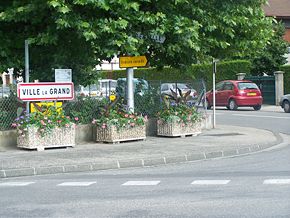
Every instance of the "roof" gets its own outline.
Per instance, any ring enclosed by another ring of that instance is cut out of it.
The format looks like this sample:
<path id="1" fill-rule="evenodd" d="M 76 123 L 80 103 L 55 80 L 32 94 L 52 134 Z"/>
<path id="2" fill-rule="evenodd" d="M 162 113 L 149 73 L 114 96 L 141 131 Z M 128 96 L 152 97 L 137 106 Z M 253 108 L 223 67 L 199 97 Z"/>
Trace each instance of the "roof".
<path id="1" fill-rule="evenodd" d="M 263 7 L 263 8 L 265 12 L 266 16 L 274 16 L 280 18 L 289 18 L 290 20 L 290 0 L 268 0 L 268 4 L 264 6 Z"/>

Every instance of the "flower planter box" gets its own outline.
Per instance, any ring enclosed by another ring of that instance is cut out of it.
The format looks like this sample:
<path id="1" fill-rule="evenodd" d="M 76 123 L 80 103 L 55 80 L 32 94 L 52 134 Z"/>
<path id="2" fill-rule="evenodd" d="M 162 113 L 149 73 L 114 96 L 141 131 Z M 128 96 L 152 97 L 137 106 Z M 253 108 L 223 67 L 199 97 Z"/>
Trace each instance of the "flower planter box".
<path id="1" fill-rule="evenodd" d="M 75 128 L 73 124 L 70 128 L 56 128 L 52 129 L 52 131 L 43 136 L 41 136 L 36 127 L 29 127 L 27 132 L 26 132 L 24 137 L 22 136 L 18 136 L 17 139 L 17 147 L 21 148 L 30 149 L 38 149 L 36 150 L 41 151 L 46 148 L 67 147 L 74 147 L 75 145 Z"/>
<path id="2" fill-rule="evenodd" d="M 157 123 L 157 135 L 160 136 L 175 137 L 179 136 L 184 137 L 188 135 L 193 135 L 195 136 L 201 133 L 202 127 L 202 126 L 201 122 L 190 123 L 186 125 L 183 126 L 181 123 L 177 122 L 171 122 L 171 123 L 160 121 L 162 120 L 158 120 Z"/>
<path id="3" fill-rule="evenodd" d="M 119 130 L 114 126 L 109 126 L 111 127 L 104 128 L 97 126 L 96 129 L 96 141 L 99 142 L 104 142 L 117 143 L 122 141 L 141 140 L 145 140 L 146 138 L 146 128 L 145 124 L 140 126 L 128 127 L 119 129 Z"/>

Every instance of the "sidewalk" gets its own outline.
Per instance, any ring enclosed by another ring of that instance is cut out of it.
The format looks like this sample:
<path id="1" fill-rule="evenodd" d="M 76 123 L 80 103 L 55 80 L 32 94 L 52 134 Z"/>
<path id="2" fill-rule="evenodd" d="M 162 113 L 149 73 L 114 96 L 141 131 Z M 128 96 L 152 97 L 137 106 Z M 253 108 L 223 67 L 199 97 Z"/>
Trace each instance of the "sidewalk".
<path id="1" fill-rule="evenodd" d="M 19 176 L 25 176 L 51 174 L 73 172 L 78 172 L 135 167 L 142 167 L 201 160 L 222 157 L 226 157 L 247 154 L 268 148 L 280 143 L 284 140 L 280 135 L 276 135 L 269 131 L 251 128 L 228 126 L 219 126 L 215 129 L 205 130 L 197 137 L 174 138 L 154 137 L 149 137 L 144 141 L 139 141 L 116 144 L 108 144 L 94 143 L 78 145 L 74 148 L 45 150 L 41 152 L 15 149 L 16 150 L 8 150 L 4 152 L 0 152 L 0 178 Z"/>
<path id="2" fill-rule="evenodd" d="M 261 111 L 264 112 L 279 112 L 284 113 L 284 110 L 280 107 L 282 106 L 272 105 L 262 105 Z"/>

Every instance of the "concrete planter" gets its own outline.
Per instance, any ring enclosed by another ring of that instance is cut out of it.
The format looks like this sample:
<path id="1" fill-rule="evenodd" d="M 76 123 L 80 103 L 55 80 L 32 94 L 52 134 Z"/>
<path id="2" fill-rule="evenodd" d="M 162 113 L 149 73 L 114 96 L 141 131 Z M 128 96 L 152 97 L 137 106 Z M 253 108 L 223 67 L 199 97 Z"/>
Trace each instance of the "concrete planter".
<path id="1" fill-rule="evenodd" d="M 94 138 L 93 129 L 93 125 L 91 124 L 79 124 L 77 125 L 76 126 L 76 144 L 85 144 L 83 143 L 94 141 L 93 138 Z"/>
<path id="2" fill-rule="evenodd" d="M 171 123 L 160 121 L 162 120 L 158 120 L 157 123 L 157 135 L 160 136 L 174 137 L 179 136 L 193 135 L 195 136 L 201 133 L 202 129 L 202 123 L 201 121 L 193 123 L 188 123 L 188 124 L 183 126 L 181 123 L 177 122 L 169 122 Z"/>
<path id="3" fill-rule="evenodd" d="M 70 128 L 55 128 L 50 132 L 49 133 L 42 137 L 38 132 L 36 127 L 30 127 L 25 135 L 25 137 L 19 136 L 17 138 L 17 147 L 21 148 L 30 149 L 36 149 L 39 151 L 43 150 L 46 148 L 67 147 L 74 147 L 75 145 L 75 128 L 73 124 Z"/>
<path id="4" fill-rule="evenodd" d="M 100 128 L 102 127 L 97 126 L 95 131 L 96 135 L 96 141 L 99 142 L 107 142 L 114 143 L 124 141 L 138 140 L 142 140 L 146 139 L 146 127 L 147 126 L 143 125 L 142 126 L 128 127 L 119 129 L 119 130 L 114 126 L 109 127 L 105 128 Z"/>

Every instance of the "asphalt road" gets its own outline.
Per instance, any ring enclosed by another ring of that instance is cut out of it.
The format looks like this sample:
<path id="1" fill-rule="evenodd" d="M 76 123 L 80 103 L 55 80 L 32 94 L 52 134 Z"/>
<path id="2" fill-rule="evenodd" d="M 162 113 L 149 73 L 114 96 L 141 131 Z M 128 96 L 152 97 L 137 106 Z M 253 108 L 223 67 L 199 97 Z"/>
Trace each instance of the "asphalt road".
<path id="1" fill-rule="evenodd" d="M 82 173 L 5 179 L 0 181 L 0 217 L 144 217 L 246 217 L 290 217 L 290 145 L 246 156 L 208 161 L 202 161 L 191 163 L 149 168 L 105 171 L 93 173 Z M 288 114 L 273 115 L 273 113 L 266 112 L 218 110 L 218 122 L 225 124 L 240 125 L 260 125 L 267 129 L 278 131 L 287 132 L 287 125 L 278 126 L 277 120 L 286 120 L 281 118 L 275 119 L 275 115 L 288 118 Z"/>
<path id="2" fill-rule="evenodd" d="M 262 111 L 255 111 L 251 108 L 241 108 L 236 111 L 231 111 L 221 107 L 216 109 L 216 121 L 217 125 L 222 124 L 229 125 L 233 125 L 245 127 L 252 127 L 256 128 L 269 130 L 274 132 L 278 132 L 290 135 L 290 114 L 282 111 L 269 112 L 261 110 Z M 212 113 L 212 110 L 209 110 L 209 113 Z"/>

